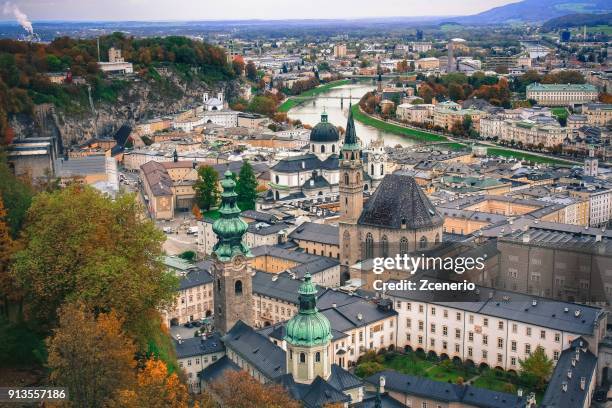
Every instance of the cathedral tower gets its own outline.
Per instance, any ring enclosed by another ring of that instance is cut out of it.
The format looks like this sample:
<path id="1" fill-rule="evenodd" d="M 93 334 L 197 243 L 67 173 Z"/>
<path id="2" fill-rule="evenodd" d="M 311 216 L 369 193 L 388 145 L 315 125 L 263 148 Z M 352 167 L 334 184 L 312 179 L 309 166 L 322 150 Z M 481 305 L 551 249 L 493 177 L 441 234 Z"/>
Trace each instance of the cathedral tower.
<path id="1" fill-rule="evenodd" d="M 299 312 L 287 322 L 285 340 L 287 344 L 286 363 L 288 373 L 292 374 L 295 381 L 299 383 L 310 384 L 318 376 L 326 380 L 331 376 L 332 357 L 330 347 L 332 337 L 330 321 L 316 308 L 316 300 L 317 290 L 315 284 L 311 280 L 311 275 L 307 272 L 299 289 Z"/>
<path id="2" fill-rule="evenodd" d="M 231 179 L 232 174 L 228 169 L 221 184 L 223 188 L 220 216 L 213 224 L 213 230 L 219 239 L 213 250 L 213 261 L 212 273 L 214 281 L 214 320 L 215 328 L 223 334 L 227 333 L 237 321 L 241 320 L 249 325 L 253 325 L 252 273 L 249 263 L 249 259 L 252 255 L 249 249 L 242 241 L 248 226 L 240 217 L 240 210 L 237 206 L 237 195 L 234 190 L 236 183 Z"/>
<path id="3" fill-rule="evenodd" d="M 363 165 L 361 157 L 361 145 L 356 135 L 353 117 L 351 109 L 349 107 L 349 114 L 344 141 L 340 154 L 340 172 L 339 187 L 340 209 L 340 222 L 355 224 L 360 215 L 363 207 Z"/>

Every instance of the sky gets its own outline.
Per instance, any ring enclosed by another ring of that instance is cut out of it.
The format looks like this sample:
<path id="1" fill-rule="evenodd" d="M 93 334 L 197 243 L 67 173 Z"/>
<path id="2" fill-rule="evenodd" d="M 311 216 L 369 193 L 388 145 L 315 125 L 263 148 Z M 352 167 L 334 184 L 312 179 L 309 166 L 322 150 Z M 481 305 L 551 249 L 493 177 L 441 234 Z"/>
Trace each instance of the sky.
<path id="1" fill-rule="evenodd" d="M 134 20 L 149 21 L 172 20 L 231 20 L 264 19 L 268 20 L 285 19 L 395 17 L 461 15 L 470 15 L 495 7 L 514 2 L 519 0 L 13 0 L 9 3 L 4 0 L 0 0 L 0 20 L 10 20 L 15 6 L 31 20 L 100 20 L 119 21 Z"/>

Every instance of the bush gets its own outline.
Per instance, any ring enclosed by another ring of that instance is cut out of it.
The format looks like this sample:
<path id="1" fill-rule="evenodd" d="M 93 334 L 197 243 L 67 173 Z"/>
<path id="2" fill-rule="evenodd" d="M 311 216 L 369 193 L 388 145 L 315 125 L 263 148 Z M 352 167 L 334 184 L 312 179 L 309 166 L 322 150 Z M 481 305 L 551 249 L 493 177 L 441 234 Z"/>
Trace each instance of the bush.
<path id="1" fill-rule="evenodd" d="M 368 377 L 376 373 L 384 370 L 385 368 L 383 365 L 376 362 L 369 362 L 358 365 L 355 370 L 355 374 L 359 377 L 363 378 Z"/>

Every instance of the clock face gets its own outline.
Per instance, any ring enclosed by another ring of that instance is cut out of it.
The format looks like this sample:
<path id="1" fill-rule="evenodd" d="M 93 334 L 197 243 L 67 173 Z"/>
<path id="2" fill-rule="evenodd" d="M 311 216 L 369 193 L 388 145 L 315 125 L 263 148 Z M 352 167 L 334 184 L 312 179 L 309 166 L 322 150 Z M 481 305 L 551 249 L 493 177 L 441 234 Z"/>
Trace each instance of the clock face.
<path id="1" fill-rule="evenodd" d="M 240 255 L 236 255 L 232 260 L 232 261 L 234 268 L 238 269 L 242 269 L 246 264 L 246 259 L 244 256 Z"/>

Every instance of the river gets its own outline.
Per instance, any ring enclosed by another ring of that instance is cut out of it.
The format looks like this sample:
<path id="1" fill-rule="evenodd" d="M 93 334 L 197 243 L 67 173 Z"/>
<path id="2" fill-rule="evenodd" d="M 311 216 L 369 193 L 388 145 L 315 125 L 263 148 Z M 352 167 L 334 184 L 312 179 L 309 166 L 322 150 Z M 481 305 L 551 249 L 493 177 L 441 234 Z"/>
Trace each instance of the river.
<path id="1" fill-rule="evenodd" d="M 291 119 L 299 119 L 302 123 L 311 125 L 313 126 L 320 122 L 320 117 L 324 107 L 328 115 L 328 120 L 335 125 L 346 128 L 346 124 L 348 115 L 349 101 L 345 98 L 343 107 L 341 107 L 341 100 L 329 97 L 352 96 L 354 104 L 358 103 L 362 96 L 375 88 L 373 85 L 364 83 L 356 83 L 333 88 L 316 96 L 313 100 L 309 100 L 289 110 L 288 114 Z M 416 141 L 383 131 L 374 128 L 355 121 L 356 132 L 363 145 L 366 146 L 373 140 L 380 136 L 384 139 L 385 145 L 392 146 L 399 144 L 403 146 L 412 146 L 418 143 Z"/>

